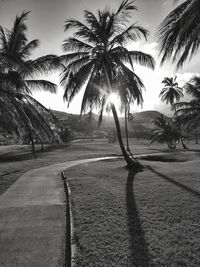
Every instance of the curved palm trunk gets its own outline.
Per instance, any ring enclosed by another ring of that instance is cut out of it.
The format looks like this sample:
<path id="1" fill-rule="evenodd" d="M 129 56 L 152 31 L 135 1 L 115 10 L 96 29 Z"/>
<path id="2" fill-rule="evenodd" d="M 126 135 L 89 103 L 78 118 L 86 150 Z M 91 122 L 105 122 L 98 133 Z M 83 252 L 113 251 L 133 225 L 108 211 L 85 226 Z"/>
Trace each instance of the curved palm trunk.
<path id="1" fill-rule="evenodd" d="M 117 134 L 120 147 L 124 158 L 127 163 L 128 168 L 129 167 L 132 167 L 137 169 L 142 167 L 142 165 L 140 165 L 140 163 L 135 160 L 131 159 L 127 152 L 124 146 L 121 134 L 121 131 L 118 117 L 114 104 L 111 104 L 111 107 L 115 123 L 116 127 Z"/>
<path id="2" fill-rule="evenodd" d="M 135 168 L 136 170 L 140 170 L 142 169 L 142 165 L 138 162 L 129 157 L 129 156 L 124 146 L 121 134 L 121 131 L 118 116 L 115 107 L 113 103 L 111 103 L 111 108 L 113 115 L 115 123 L 118 139 L 121 150 L 124 158 L 127 164 L 127 167 Z M 109 73 L 106 68 L 105 63 L 104 64 L 104 72 L 108 88 L 110 93 L 112 92 L 112 89 L 109 77 L 108 73 Z"/>

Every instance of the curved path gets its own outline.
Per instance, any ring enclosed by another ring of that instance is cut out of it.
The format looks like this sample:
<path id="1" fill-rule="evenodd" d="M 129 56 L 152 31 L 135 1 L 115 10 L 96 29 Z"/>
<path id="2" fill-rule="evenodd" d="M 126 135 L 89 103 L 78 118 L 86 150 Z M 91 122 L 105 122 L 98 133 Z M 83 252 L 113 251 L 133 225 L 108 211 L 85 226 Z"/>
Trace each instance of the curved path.
<path id="1" fill-rule="evenodd" d="M 110 159 L 115 157 L 103 157 L 83 160 L 73 161 L 49 166 L 29 171 L 19 178 L 16 183 L 7 190 L 0 198 L 0 266 L 3 267 L 39 267 L 60 267 L 64 265 L 65 251 L 65 238 L 66 222 L 65 213 L 66 209 L 65 200 L 65 194 L 63 184 L 61 177 L 61 172 L 70 167 L 79 164 L 106 159 Z"/>

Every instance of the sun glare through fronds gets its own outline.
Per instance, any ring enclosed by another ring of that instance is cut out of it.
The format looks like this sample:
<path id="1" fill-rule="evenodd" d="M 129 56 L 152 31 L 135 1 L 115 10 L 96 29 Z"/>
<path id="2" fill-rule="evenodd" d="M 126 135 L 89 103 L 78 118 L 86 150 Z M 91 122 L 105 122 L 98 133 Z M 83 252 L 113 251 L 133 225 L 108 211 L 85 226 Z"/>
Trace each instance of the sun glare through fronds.
<path id="1" fill-rule="evenodd" d="M 109 103 L 112 103 L 113 104 L 117 107 L 119 107 L 120 103 L 119 95 L 115 93 L 110 93 L 108 99 Z"/>

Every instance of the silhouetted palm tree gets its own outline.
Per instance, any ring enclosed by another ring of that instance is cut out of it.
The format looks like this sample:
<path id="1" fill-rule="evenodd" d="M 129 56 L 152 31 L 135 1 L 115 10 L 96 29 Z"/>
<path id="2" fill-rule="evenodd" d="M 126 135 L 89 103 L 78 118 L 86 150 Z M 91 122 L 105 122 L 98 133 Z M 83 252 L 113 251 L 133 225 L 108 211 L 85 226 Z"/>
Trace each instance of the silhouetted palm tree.
<path id="1" fill-rule="evenodd" d="M 124 0 L 116 12 L 112 12 L 108 10 L 98 11 L 97 17 L 91 11 L 84 11 L 85 24 L 75 19 L 66 20 L 65 30 L 74 30 L 73 37 L 65 39 L 63 47 L 66 52 L 73 51 L 61 57 L 66 67 L 64 71 L 61 83 L 65 86 L 65 91 L 64 98 L 70 103 L 74 97 L 84 85 L 86 85 L 82 102 L 81 112 L 85 112 L 92 102 L 101 107 L 100 117 L 102 117 L 102 113 L 106 105 L 109 94 L 123 90 L 130 92 L 130 94 L 135 95 L 135 90 L 141 94 L 143 84 L 139 77 L 133 71 L 133 63 L 135 62 L 148 67 L 154 68 L 154 60 L 150 55 L 136 51 L 128 51 L 126 47 L 127 43 L 134 41 L 143 36 L 146 40 L 148 34 L 147 30 L 136 24 L 127 25 L 130 15 L 130 11 L 137 9 L 130 1 Z M 119 122 L 114 103 L 111 103 L 111 108 L 114 118 L 116 126 L 119 143 L 124 157 L 128 165 L 138 165 L 131 160 L 124 147 L 122 140 Z M 124 84 L 120 87 L 122 80 Z M 126 64 L 130 64 L 130 69 Z"/>
<path id="2" fill-rule="evenodd" d="M 28 42 L 27 37 L 27 28 L 25 22 L 28 16 L 29 12 L 23 12 L 20 16 L 16 16 L 13 27 L 5 30 L 0 26 L 0 113 L 1 121 L 5 127 L 11 128 L 18 133 L 18 135 L 22 134 L 22 129 L 25 128 L 28 132 L 32 145 L 34 156 L 35 152 L 33 138 L 37 136 L 41 142 L 44 140 L 52 140 L 53 136 L 54 136 L 48 121 L 47 117 L 51 118 L 51 123 L 55 123 L 56 120 L 54 116 L 37 101 L 30 96 L 31 90 L 36 89 L 42 89 L 51 92 L 55 92 L 57 88 L 55 84 L 45 80 L 34 79 L 34 76 L 39 74 L 46 73 L 57 66 L 56 56 L 50 55 L 45 56 L 32 60 L 30 57 L 34 49 L 38 47 L 39 41 L 35 40 Z M 42 116 L 46 114 L 45 118 Z"/>
<path id="3" fill-rule="evenodd" d="M 162 101 L 166 101 L 167 105 L 169 102 L 171 106 L 175 111 L 175 117 L 177 127 L 179 127 L 179 131 L 181 132 L 181 124 L 179 124 L 180 120 L 177 117 L 176 110 L 176 106 L 175 104 L 180 101 L 181 97 L 183 97 L 183 90 L 180 86 L 179 88 L 177 81 L 176 83 L 176 76 L 173 78 L 172 76 L 171 78 L 165 77 L 162 82 L 165 86 L 164 87 L 161 91 L 160 96 Z M 183 138 L 181 138 L 181 141 L 183 148 L 187 148 L 185 144 L 184 143 Z"/>
<path id="4" fill-rule="evenodd" d="M 188 102 L 180 102 L 176 104 L 177 110 L 178 108 L 177 113 L 180 117 L 183 124 L 184 125 L 189 129 L 194 129 L 198 127 L 200 123 L 200 77 L 198 76 L 194 76 L 189 82 L 184 85 L 184 87 L 186 91 L 192 98 L 192 100 Z M 197 140 L 195 141 L 198 142 Z M 197 134 L 196 137 L 197 138 Z"/>
<path id="5" fill-rule="evenodd" d="M 174 120 L 172 119 L 167 118 L 163 115 L 160 116 L 153 120 L 154 128 L 150 137 L 151 143 L 157 141 L 160 143 L 167 143 L 168 147 L 171 149 L 175 149 L 177 144 L 182 136 L 182 135 Z"/>
<path id="6" fill-rule="evenodd" d="M 183 89 L 179 87 L 177 82 L 176 81 L 176 77 L 170 77 L 172 78 L 165 77 L 162 82 L 164 84 L 164 88 L 161 91 L 159 96 L 160 96 L 162 101 L 168 103 L 166 104 L 170 103 L 171 107 L 176 109 L 174 105 L 175 103 L 180 101 L 181 97 L 183 97 Z"/>
<path id="7" fill-rule="evenodd" d="M 159 44 L 161 45 L 160 50 L 160 54 L 162 55 L 161 64 L 168 59 L 172 59 L 173 62 L 177 61 L 177 68 L 181 67 L 188 57 L 192 57 L 199 48 L 200 40 L 200 0 L 186 0 L 177 6 L 163 21 L 160 25 L 157 32 Z M 178 3 L 178 0 L 174 1 Z"/>

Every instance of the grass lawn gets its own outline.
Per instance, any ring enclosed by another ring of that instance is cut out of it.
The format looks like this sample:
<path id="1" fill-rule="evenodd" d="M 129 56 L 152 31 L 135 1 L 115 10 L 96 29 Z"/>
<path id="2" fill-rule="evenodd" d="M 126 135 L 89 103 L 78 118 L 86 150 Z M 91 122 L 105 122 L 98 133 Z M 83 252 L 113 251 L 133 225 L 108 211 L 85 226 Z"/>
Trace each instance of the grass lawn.
<path id="1" fill-rule="evenodd" d="M 40 146 L 37 146 L 38 153 L 37 154 L 37 159 L 33 159 L 30 146 L 22 145 L 4 146 L 0 146 L 0 195 L 4 193 L 19 177 L 29 170 L 49 165 L 75 160 L 94 157 L 98 157 L 102 156 L 115 154 L 120 155 L 120 151 L 118 143 L 109 144 L 107 139 L 101 139 L 92 141 L 88 140 L 81 140 L 73 142 L 67 144 L 53 145 L 45 145 L 45 151 L 41 153 L 40 151 Z M 147 153 L 156 152 L 161 150 L 165 151 L 166 150 L 165 146 L 155 145 L 157 144 L 149 145 L 149 140 L 142 140 L 132 139 L 130 142 L 134 149 L 133 151 L 138 154 L 139 153 Z"/>
<path id="2" fill-rule="evenodd" d="M 128 172 L 124 167 L 124 162 L 120 160 L 105 161 L 92 163 L 81 165 L 68 169 L 66 173 L 71 191 L 71 200 L 74 219 L 75 234 L 74 239 L 77 247 L 76 256 L 76 266 L 108 267 L 117 266 L 185 266 L 194 267 L 200 266 L 200 188 L 199 165 L 199 151 L 188 151 L 187 154 L 177 152 L 171 156 L 181 161 L 179 162 L 158 162 L 156 157 L 153 161 L 141 161 L 145 166 L 144 171 L 136 174 L 132 172 Z M 166 160 L 169 161 L 169 153 Z M 164 155 L 161 160 L 165 160 Z"/>

